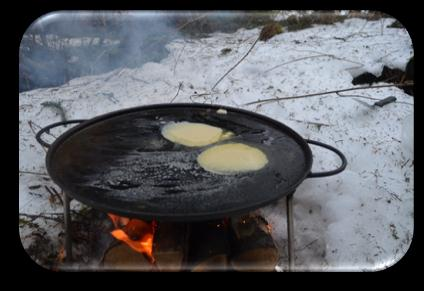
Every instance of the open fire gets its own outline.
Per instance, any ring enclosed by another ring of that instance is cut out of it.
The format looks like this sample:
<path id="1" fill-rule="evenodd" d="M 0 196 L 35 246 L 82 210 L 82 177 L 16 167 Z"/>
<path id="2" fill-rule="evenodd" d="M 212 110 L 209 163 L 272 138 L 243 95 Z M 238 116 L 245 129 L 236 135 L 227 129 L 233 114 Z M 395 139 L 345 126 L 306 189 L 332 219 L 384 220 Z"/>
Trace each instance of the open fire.
<path id="1" fill-rule="evenodd" d="M 115 229 L 111 233 L 112 236 L 121 241 L 125 243 L 135 251 L 143 254 L 149 259 L 151 263 L 155 263 L 155 259 L 153 255 L 153 242 L 156 225 L 155 220 L 150 223 L 137 219 L 132 219 L 124 217 L 119 216 L 109 213 L 108 215 L 112 221 L 114 225 Z"/>
<path id="2" fill-rule="evenodd" d="M 124 243 L 109 250 L 106 256 L 106 266 L 113 267 L 113 262 L 124 268 L 132 268 L 137 265 L 139 270 L 150 271 L 174 271 L 187 270 L 191 271 L 230 270 L 244 271 L 249 270 L 262 271 L 260 270 L 272 271 L 277 263 L 279 255 L 271 235 L 271 225 L 259 215 L 247 215 L 240 217 L 235 217 L 212 221 L 186 223 L 170 222 L 147 222 L 142 220 L 124 217 L 108 213 L 109 217 L 113 223 L 114 228 L 110 233 L 116 239 Z M 132 255 L 122 249 L 124 245 L 144 256 L 147 260 L 140 260 L 136 254 Z"/>

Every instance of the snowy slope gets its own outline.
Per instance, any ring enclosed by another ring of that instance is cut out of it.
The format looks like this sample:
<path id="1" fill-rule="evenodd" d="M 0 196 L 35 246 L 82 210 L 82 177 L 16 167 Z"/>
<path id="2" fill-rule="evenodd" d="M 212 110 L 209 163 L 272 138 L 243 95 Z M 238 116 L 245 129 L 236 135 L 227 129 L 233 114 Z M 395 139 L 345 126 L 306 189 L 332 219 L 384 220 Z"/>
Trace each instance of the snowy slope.
<path id="1" fill-rule="evenodd" d="M 411 41 L 406 30 L 387 28 L 394 20 L 368 21 L 361 19 L 350 19 L 343 22 L 280 34 L 265 42 L 259 42 L 245 60 L 235 69 L 211 93 L 211 86 L 246 53 L 259 34 L 260 29 L 240 30 L 233 34 L 216 33 L 207 38 L 187 40 L 179 39 L 167 45 L 170 55 L 159 63 L 148 63 L 137 69 L 120 69 L 106 74 L 75 79 L 61 87 L 29 91 L 19 94 L 19 162 L 21 171 L 46 173 L 44 164 L 45 152 L 35 140 L 27 121 L 43 126 L 60 120 L 60 115 L 50 108 L 43 108 L 40 104 L 46 101 L 60 101 L 69 119 L 90 118 L 114 110 L 148 104 L 176 102 L 195 102 L 227 105 L 254 111 L 285 123 L 304 137 L 321 141 L 337 147 L 346 155 L 349 163 L 345 172 L 333 177 L 305 180 L 296 191 L 294 198 L 296 267 L 300 270 L 376 270 L 392 264 L 400 258 L 408 248 L 413 234 L 413 97 L 394 87 L 347 92 L 343 95 L 359 95 L 380 99 L 391 96 L 404 103 L 395 103 L 372 109 L 356 102 L 353 97 L 340 97 L 335 94 L 251 105 L 244 104 L 260 99 L 298 95 L 352 87 L 352 78 L 365 71 L 380 74 L 383 66 L 404 69 L 413 52 Z M 28 173 L 20 173 L 20 213 L 61 212 L 46 201 L 47 194 L 42 188 L 37 190 L 40 195 L 31 195 L 28 186 L 45 182 L 41 176 Z M 273 234 L 281 251 L 281 263 L 277 270 L 286 270 L 286 248 L 285 201 L 260 209 L 273 225 Z M 332 169 L 338 165 L 338 159 L 333 154 L 312 146 L 314 157 L 313 171 Z M 228 54 L 220 54 L 223 48 L 232 48 Z M 30 244 L 30 236 L 23 240 L 26 246 Z M 29 234 L 22 228 L 22 238 Z M 373 100 L 361 100 L 372 104 Z"/>

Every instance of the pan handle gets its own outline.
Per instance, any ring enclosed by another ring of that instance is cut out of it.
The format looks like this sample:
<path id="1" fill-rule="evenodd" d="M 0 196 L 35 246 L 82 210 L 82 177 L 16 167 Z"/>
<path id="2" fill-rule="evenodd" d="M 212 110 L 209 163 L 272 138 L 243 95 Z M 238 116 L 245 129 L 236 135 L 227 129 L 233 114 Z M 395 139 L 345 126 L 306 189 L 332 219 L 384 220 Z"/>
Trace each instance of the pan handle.
<path id="1" fill-rule="evenodd" d="M 41 144 L 43 146 L 48 148 L 52 145 L 48 143 L 41 139 L 41 135 L 42 135 L 45 133 L 49 133 L 50 129 L 60 126 L 63 126 L 68 124 L 79 123 L 86 121 L 87 120 L 70 120 L 58 122 L 51 124 L 43 128 L 39 131 L 37 132 L 36 137 L 37 142 Z"/>
<path id="2" fill-rule="evenodd" d="M 313 144 L 327 149 L 334 152 L 335 153 L 339 156 L 342 162 L 342 163 L 337 169 L 329 171 L 319 172 L 310 172 L 307 177 L 310 178 L 322 177 L 331 176 L 337 174 L 341 172 L 345 169 L 347 165 L 347 161 L 345 156 L 337 149 L 331 146 L 317 141 L 311 140 L 306 139 L 305 141 L 310 144 Z"/>

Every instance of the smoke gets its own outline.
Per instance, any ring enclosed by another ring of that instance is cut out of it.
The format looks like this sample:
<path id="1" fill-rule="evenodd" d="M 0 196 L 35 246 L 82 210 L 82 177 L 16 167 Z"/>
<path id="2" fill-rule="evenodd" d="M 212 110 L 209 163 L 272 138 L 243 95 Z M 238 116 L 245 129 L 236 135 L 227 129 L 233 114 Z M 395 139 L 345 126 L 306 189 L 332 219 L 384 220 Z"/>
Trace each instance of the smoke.
<path id="1" fill-rule="evenodd" d="M 49 87 L 61 85 L 76 77 L 104 73 L 122 67 L 134 68 L 150 61 L 159 61 L 168 55 L 165 45 L 171 40 L 182 36 L 176 28 L 173 14 L 169 13 L 150 11 L 152 12 L 57 12 L 45 15 L 35 21 L 27 30 L 22 38 L 19 55 L 20 59 L 19 69 L 20 91 L 28 90 L 40 87 Z"/>
<path id="2" fill-rule="evenodd" d="M 273 17 L 273 13 L 263 12 L 204 12 L 161 12 L 157 11 L 127 12 L 97 12 L 67 11 L 50 13 L 39 18 L 29 27 L 23 36 L 20 47 L 19 81 L 20 91 L 24 91 L 42 87 L 52 87 L 61 85 L 76 77 L 99 74 L 123 67 L 133 68 L 141 66 L 147 62 L 158 62 L 169 54 L 165 45 L 175 38 L 194 37 L 204 37 L 213 32 L 217 31 L 231 33 L 242 27 L 249 28 L 263 25 Z"/>

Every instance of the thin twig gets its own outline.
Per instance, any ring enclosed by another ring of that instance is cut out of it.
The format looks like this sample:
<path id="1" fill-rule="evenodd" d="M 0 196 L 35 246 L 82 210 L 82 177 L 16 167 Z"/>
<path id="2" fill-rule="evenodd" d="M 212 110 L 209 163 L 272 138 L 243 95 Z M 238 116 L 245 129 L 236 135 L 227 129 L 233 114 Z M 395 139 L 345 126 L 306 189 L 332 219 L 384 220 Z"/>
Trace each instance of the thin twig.
<path id="1" fill-rule="evenodd" d="M 275 69 L 282 66 L 299 61 L 306 59 L 319 57 L 328 56 L 328 54 L 320 54 L 322 55 L 317 55 L 304 57 L 292 60 L 275 66 L 269 69 L 264 71 L 264 73 L 266 73 Z"/>
<path id="2" fill-rule="evenodd" d="M 129 76 L 132 80 L 142 82 L 146 84 L 150 84 L 150 83 L 146 81 L 135 77 L 131 75 Z"/>
<path id="3" fill-rule="evenodd" d="M 212 93 L 201 93 L 199 94 L 193 94 L 189 96 L 192 97 L 196 97 L 196 98 L 208 95 L 212 95 Z"/>
<path id="4" fill-rule="evenodd" d="M 46 173 L 40 173 L 36 172 L 26 171 L 19 170 L 19 173 L 28 174 L 38 175 L 43 176 L 50 176 Z"/>
<path id="5" fill-rule="evenodd" d="M 302 98 L 311 97 L 330 94 L 343 92 L 360 90 L 371 89 L 379 88 L 394 87 L 402 87 L 413 86 L 413 82 L 410 82 L 406 83 L 398 83 L 386 85 L 367 86 L 359 87 L 355 87 L 343 89 L 329 91 L 309 94 L 294 96 L 281 97 L 264 99 L 256 101 L 246 103 L 245 105 L 249 105 L 256 104 L 260 103 L 273 102 L 281 100 L 297 99 Z"/>
<path id="6" fill-rule="evenodd" d="M 112 49 L 107 49 L 103 51 L 95 58 L 95 59 L 90 65 L 90 73 L 93 74 L 94 74 L 94 69 L 93 69 L 96 64 L 98 61 L 106 52 L 111 50 Z"/>
<path id="7" fill-rule="evenodd" d="M 402 169 L 405 165 L 406 167 L 406 165 L 410 160 L 409 158 L 406 162 L 401 165 L 401 167 Z"/>
<path id="8" fill-rule="evenodd" d="M 54 197 L 57 197 L 59 200 L 62 206 L 63 204 L 64 206 L 63 201 L 60 195 L 55 188 L 46 186 L 44 186 L 47 191 Z"/>
<path id="9" fill-rule="evenodd" d="M 171 103 L 175 100 L 178 95 L 183 83 L 184 82 L 180 82 L 179 85 L 176 95 L 174 96 L 170 102 Z"/>
<path id="10" fill-rule="evenodd" d="M 375 100 L 379 101 L 382 99 L 374 98 L 370 97 L 361 95 L 343 95 L 339 93 L 335 93 L 339 96 L 342 97 L 355 97 L 367 99 L 371 100 Z M 411 106 L 415 105 L 413 104 L 408 102 L 398 101 L 396 100 L 394 103 L 410 105 Z"/>
<path id="11" fill-rule="evenodd" d="M 180 30 L 184 28 L 186 26 L 198 20 L 206 17 L 208 15 L 206 14 L 202 15 L 201 15 L 196 18 L 195 18 L 192 20 L 187 22 L 176 28 L 176 30 Z"/>
<path id="12" fill-rule="evenodd" d="M 333 39 L 345 41 L 344 42 L 348 41 L 347 40 L 347 39 L 353 36 L 363 34 L 362 31 L 365 27 L 368 22 L 368 20 L 366 20 L 366 21 L 359 31 L 354 33 L 352 33 L 343 37 L 333 37 Z"/>
<path id="13" fill-rule="evenodd" d="M 30 126 L 34 125 L 35 126 L 39 129 L 41 129 L 43 128 L 34 122 L 30 120 L 30 121 L 27 122 L 30 123 Z M 56 138 L 58 137 L 54 135 L 49 132 L 44 133 L 48 135 L 49 135 L 55 138 Z"/>
<path id="14" fill-rule="evenodd" d="M 344 61 L 357 64 L 363 66 L 363 64 L 353 61 L 338 57 L 334 55 L 330 54 L 320 54 L 318 55 L 308 56 L 296 59 L 280 64 L 269 69 L 263 72 L 266 73 L 267 73 L 279 67 L 292 63 L 306 59 L 312 58 L 323 57 L 329 57 L 335 59 Z"/>
<path id="15" fill-rule="evenodd" d="M 338 57 L 332 54 L 329 54 L 322 52 L 314 50 L 302 49 L 292 49 L 292 51 L 303 52 L 316 53 L 314 54 L 321 55 L 328 55 L 335 59 L 341 60 L 349 62 L 360 65 L 360 66 L 364 66 L 363 64 L 358 62 L 347 59 L 346 58 Z"/>
<path id="16" fill-rule="evenodd" d="M 180 57 L 186 46 L 186 45 L 185 43 L 179 54 L 174 65 L 173 70 L 173 75 L 175 75 L 176 67 L 180 58 Z"/>
<path id="17" fill-rule="evenodd" d="M 317 241 L 319 240 L 317 239 L 314 240 L 306 245 L 300 249 L 296 250 L 299 251 L 303 250 L 307 248 Z"/>
<path id="18" fill-rule="evenodd" d="M 339 93 L 335 93 L 339 96 L 342 97 L 355 97 L 367 99 L 371 100 L 375 100 L 380 101 L 380 99 L 361 95 L 343 95 Z M 397 99 L 394 103 L 404 104 L 408 105 L 413 106 L 414 104 L 406 102 L 401 101 L 397 101 Z"/>
<path id="19" fill-rule="evenodd" d="M 303 123 L 315 125 L 320 126 L 326 126 L 328 127 L 333 125 L 329 124 L 317 122 L 303 120 L 291 119 L 287 119 L 289 120 L 298 122 Z"/>
<path id="20" fill-rule="evenodd" d="M 398 49 L 393 51 L 392 51 L 383 56 L 376 60 L 376 62 L 380 62 L 381 61 L 386 57 L 396 52 L 400 51 L 400 49 Z"/>
<path id="21" fill-rule="evenodd" d="M 215 84 L 211 89 L 211 90 L 215 90 L 214 89 L 226 76 L 242 62 L 252 50 L 258 41 L 259 41 L 260 37 L 258 37 L 247 52 L 239 61 L 224 74 Z"/>
<path id="22" fill-rule="evenodd" d="M 343 95 L 338 92 L 336 92 L 337 95 L 341 97 L 354 97 L 366 99 L 372 100 L 376 100 L 378 101 L 381 99 L 369 97 L 367 96 L 350 94 L 348 95 Z"/>
<path id="23" fill-rule="evenodd" d="M 109 81 L 112 77 L 117 76 L 119 76 L 125 68 L 123 68 L 121 69 L 116 71 L 110 74 L 110 75 L 103 79 L 103 82 L 105 82 Z"/>
<path id="24" fill-rule="evenodd" d="M 29 126 L 34 135 L 34 138 L 37 134 L 33 128 L 32 125 L 31 121 L 28 121 Z M 40 145 L 43 150 L 47 153 L 47 151 L 45 147 L 41 145 Z"/>

